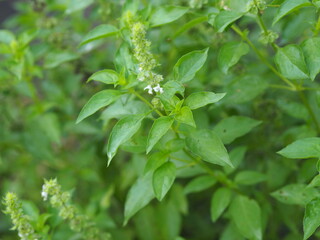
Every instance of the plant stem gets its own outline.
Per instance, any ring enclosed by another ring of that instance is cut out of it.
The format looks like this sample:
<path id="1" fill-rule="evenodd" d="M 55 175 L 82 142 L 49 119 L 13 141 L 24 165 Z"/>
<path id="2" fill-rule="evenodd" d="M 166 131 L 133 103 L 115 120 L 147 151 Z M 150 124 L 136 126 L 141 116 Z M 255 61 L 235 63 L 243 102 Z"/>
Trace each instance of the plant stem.
<path id="1" fill-rule="evenodd" d="M 132 93 L 145 103 L 154 111 L 160 116 L 164 116 L 160 111 L 155 108 L 154 107 L 150 102 L 137 92 L 133 89 L 128 90 Z"/>
<path id="2" fill-rule="evenodd" d="M 289 80 L 283 76 L 280 72 L 277 71 L 275 67 L 273 67 L 263 55 L 255 46 L 251 41 L 246 35 L 246 34 L 239 29 L 234 23 L 231 27 L 243 40 L 247 42 L 264 64 L 273 72 L 284 82 L 289 86 L 290 86 L 292 91 L 296 91 L 297 90 L 295 85 Z"/>

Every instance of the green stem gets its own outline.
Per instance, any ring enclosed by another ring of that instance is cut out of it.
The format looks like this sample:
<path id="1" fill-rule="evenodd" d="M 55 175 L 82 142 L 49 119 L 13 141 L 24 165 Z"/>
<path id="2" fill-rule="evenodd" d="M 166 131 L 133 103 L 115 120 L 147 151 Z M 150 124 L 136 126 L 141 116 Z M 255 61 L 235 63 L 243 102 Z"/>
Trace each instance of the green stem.
<path id="1" fill-rule="evenodd" d="M 137 92 L 133 89 L 128 90 L 132 93 L 145 103 L 160 116 L 164 116 L 160 111 L 155 108 L 154 107 L 150 102 Z"/>
<path id="2" fill-rule="evenodd" d="M 290 87 L 292 91 L 296 91 L 297 90 L 295 85 L 289 80 L 283 76 L 280 72 L 278 72 L 276 68 L 271 65 L 268 61 L 263 55 L 255 46 L 247 36 L 244 32 L 242 32 L 234 23 L 231 27 L 243 40 L 247 42 L 264 64 L 273 72 L 284 82 Z"/>

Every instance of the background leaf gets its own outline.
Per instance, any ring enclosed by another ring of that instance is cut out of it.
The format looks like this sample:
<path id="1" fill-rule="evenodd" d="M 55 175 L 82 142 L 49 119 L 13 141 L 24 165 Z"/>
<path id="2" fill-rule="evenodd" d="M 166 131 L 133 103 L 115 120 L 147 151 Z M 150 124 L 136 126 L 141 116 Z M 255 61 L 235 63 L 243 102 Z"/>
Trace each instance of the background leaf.
<path id="1" fill-rule="evenodd" d="M 184 15 L 188 10 L 189 9 L 185 7 L 173 6 L 161 6 L 157 7 L 153 10 L 149 19 L 149 20 L 151 27 L 157 27 L 174 21 L 178 19 Z"/>
<path id="2" fill-rule="evenodd" d="M 211 212 L 211 220 L 214 222 L 218 219 L 228 206 L 231 200 L 232 192 L 227 188 L 220 188 L 216 190 L 212 196 L 211 201 L 211 208 L 210 206 Z"/>
<path id="3" fill-rule="evenodd" d="M 196 109 L 207 105 L 213 103 L 217 102 L 222 99 L 225 95 L 225 93 L 218 93 L 218 94 L 211 92 L 197 92 L 189 95 L 186 99 L 184 103 L 187 106 L 191 109 Z"/>
<path id="4" fill-rule="evenodd" d="M 105 38 L 111 36 L 116 35 L 119 31 L 115 26 L 107 24 L 101 24 L 90 31 L 83 39 L 80 44 L 81 45 L 83 45 L 96 40 L 98 39 Z"/>
<path id="5" fill-rule="evenodd" d="M 171 162 L 166 162 L 158 168 L 155 171 L 153 175 L 153 187 L 155 195 L 160 202 L 167 193 L 171 187 L 175 179 L 176 173 L 176 166 Z"/>
<path id="6" fill-rule="evenodd" d="M 278 152 L 277 153 L 285 157 L 290 158 L 299 159 L 299 158 L 303 159 L 305 158 L 320 157 L 320 138 L 306 138 L 304 139 L 300 139 L 292 143 Z"/>
<path id="7" fill-rule="evenodd" d="M 316 198 L 309 202 L 306 206 L 303 222 L 304 240 L 308 239 L 315 231 L 320 225 L 320 221 L 319 217 L 320 213 L 320 198 Z"/>

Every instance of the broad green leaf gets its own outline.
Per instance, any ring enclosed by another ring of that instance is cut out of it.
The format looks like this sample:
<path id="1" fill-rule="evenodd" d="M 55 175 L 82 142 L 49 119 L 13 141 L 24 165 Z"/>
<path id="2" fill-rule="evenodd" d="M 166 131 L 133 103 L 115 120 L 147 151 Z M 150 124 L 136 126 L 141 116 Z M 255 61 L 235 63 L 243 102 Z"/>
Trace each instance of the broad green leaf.
<path id="1" fill-rule="evenodd" d="M 262 122 L 247 117 L 241 116 L 232 116 L 234 117 L 229 117 L 222 120 L 215 126 L 213 130 L 217 134 L 224 144 L 228 144 L 234 141 L 235 139 L 244 135 L 251 131 L 254 127 L 258 126 Z"/>
<path id="2" fill-rule="evenodd" d="M 0 42 L 3 43 L 8 44 L 8 46 L 11 42 L 15 40 L 15 37 L 13 33 L 7 30 L 3 30 L 5 29 L 1 30 L 0 31 Z"/>
<path id="3" fill-rule="evenodd" d="M 260 208 L 257 202 L 245 196 L 237 196 L 232 202 L 230 207 L 230 211 L 232 219 L 240 233 L 246 238 L 253 240 L 262 240 L 261 212 Z"/>
<path id="4" fill-rule="evenodd" d="M 290 184 L 270 194 L 279 201 L 286 204 L 293 204 L 304 205 L 308 203 L 309 201 L 318 196 L 319 196 L 319 192 L 315 189 L 311 188 L 306 188 L 308 187 L 304 184 Z"/>
<path id="5" fill-rule="evenodd" d="M 266 176 L 263 174 L 259 172 L 253 171 L 241 171 L 243 172 L 239 172 L 235 177 L 235 182 L 239 184 L 246 185 L 253 185 L 261 182 L 266 180 Z"/>
<path id="6" fill-rule="evenodd" d="M 309 0 L 287 0 L 283 2 L 277 12 L 273 21 L 273 25 L 274 24 L 280 20 L 282 18 L 290 13 L 299 9 L 306 6 L 312 6 Z"/>
<path id="7" fill-rule="evenodd" d="M 210 104 L 217 102 L 225 96 L 225 93 L 218 93 L 218 94 L 211 92 L 195 92 L 197 93 L 193 93 L 188 96 L 184 103 L 187 106 L 191 109 L 196 109 L 204 106 Z"/>
<path id="8" fill-rule="evenodd" d="M 155 27 L 163 25 L 174 21 L 178 19 L 184 15 L 188 10 L 189 9 L 185 7 L 175 6 L 161 6 L 154 8 L 149 19 L 149 22 L 151 27 Z"/>
<path id="9" fill-rule="evenodd" d="M 232 193 L 230 189 L 228 188 L 224 188 L 224 187 L 216 190 L 212 196 L 211 201 L 211 220 L 214 222 L 218 219 L 228 206 L 231 200 Z"/>
<path id="10" fill-rule="evenodd" d="M 54 68 L 60 65 L 65 62 L 71 61 L 77 59 L 79 56 L 77 54 L 70 52 L 65 51 L 63 52 L 51 52 L 46 56 L 44 66 L 46 68 Z"/>
<path id="11" fill-rule="evenodd" d="M 207 49 L 193 51 L 186 54 L 181 57 L 175 65 L 173 70 L 174 72 L 174 76 L 175 80 L 184 83 L 189 81 L 193 79 L 196 73 L 201 69 L 205 62 L 207 58 L 208 48 L 206 48 Z"/>
<path id="12" fill-rule="evenodd" d="M 299 46 L 291 44 L 279 49 L 278 50 L 275 56 L 275 62 L 277 65 L 280 71 L 286 78 L 295 80 L 302 79 L 306 79 L 310 76 L 308 76 L 308 71 L 304 58 L 303 53 Z"/>
<path id="13" fill-rule="evenodd" d="M 93 80 L 101 82 L 107 84 L 117 84 L 119 80 L 119 74 L 113 70 L 109 70 L 105 69 L 107 70 L 102 70 L 95 73 L 89 77 L 88 81 L 92 81 Z"/>
<path id="14" fill-rule="evenodd" d="M 216 182 L 216 181 L 213 177 L 209 175 L 207 175 L 203 176 L 197 177 L 193 179 L 186 185 L 184 189 L 184 193 L 187 194 L 198 192 L 205 190 L 213 186 Z"/>
<path id="15" fill-rule="evenodd" d="M 320 225 L 320 217 L 319 219 L 320 213 L 320 198 L 316 198 L 311 201 L 306 205 L 305 212 L 304 216 L 303 223 L 304 240 L 308 239 L 316 230 Z"/>
<path id="16" fill-rule="evenodd" d="M 144 114 L 142 115 L 130 115 L 119 120 L 113 128 L 111 132 L 107 146 L 108 164 L 109 165 L 112 159 L 115 155 L 119 146 L 131 138 L 139 129 L 141 125 L 141 122 L 146 115 Z"/>
<path id="17" fill-rule="evenodd" d="M 119 31 L 115 26 L 106 24 L 101 24 L 93 29 L 86 35 L 85 36 L 81 42 L 80 45 L 83 45 L 95 40 L 108 37 L 111 36 L 116 35 Z"/>
<path id="18" fill-rule="evenodd" d="M 161 152 L 156 152 L 149 157 L 144 169 L 144 173 L 146 173 L 150 171 L 152 171 L 152 172 L 162 165 L 166 162 L 168 161 L 169 155 L 167 153 Z"/>
<path id="19" fill-rule="evenodd" d="M 301 103 L 297 102 L 287 99 L 283 99 L 279 98 L 277 102 L 277 103 L 281 110 L 282 110 L 289 115 L 296 118 L 301 119 L 308 120 L 309 116 L 307 108 Z"/>
<path id="20" fill-rule="evenodd" d="M 174 120 L 170 117 L 168 116 L 164 116 L 155 120 L 149 133 L 147 143 L 147 148 L 146 150 L 147 154 L 151 151 L 154 146 L 161 138 L 161 137 L 165 135 L 165 134 L 170 128 Z"/>
<path id="21" fill-rule="evenodd" d="M 300 139 L 292 143 L 278 152 L 277 153 L 287 158 L 300 159 L 312 158 L 316 157 L 320 157 L 320 138 L 312 137 L 314 138 L 308 138 Z"/>
<path id="22" fill-rule="evenodd" d="M 310 183 L 309 182 L 308 187 L 320 187 L 320 174 L 318 174 L 318 175 L 314 177 Z"/>
<path id="23" fill-rule="evenodd" d="M 120 92 L 116 90 L 104 90 L 99 92 L 92 96 L 82 109 L 77 119 L 76 123 L 80 122 L 87 117 L 93 114 L 100 109 L 110 104 L 115 101 L 121 96 L 121 92 Z"/>
<path id="24" fill-rule="evenodd" d="M 187 106 L 185 106 L 180 109 L 180 110 L 174 117 L 176 121 L 178 121 L 182 123 L 184 123 L 193 127 L 196 127 L 193 117 L 193 115 L 191 109 Z"/>
<path id="25" fill-rule="evenodd" d="M 250 51 L 249 47 L 246 43 L 240 42 L 229 42 L 225 44 L 224 44 L 220 50 L 218 56 L 218 63 L 220 70 L 226 74 L 228 73 L 229 68 L 236 64 L 244 54 L 245 55 Z"/>
<path id="26" fill-rule="evenodd" d="M 244 12 L 230 11 L 228 11 L 222 10 L 215 18 L 214 24 L 218 32 L 223 32 L 227 27 L 240 18 L 244 15 Z"/>
<path id="27" fill-rule="evenodd" d="M 222 102 L 225 102 L 233 104 L 237 104 L 247 102 L 252 100 L 258 96 L 261 96 L 268 86 L 268 83 L 265 78 L 261 77 L 262 76 L 246 74 L 244 75 L 239 77 L 235 77 L 233 82 L 226 86 L 224 92 L 227 92 L 227 94 L 222 100 Z"/>
<path id="28" fill-rule="evenodd" d="M 128 193 L 125 204 L 124 215 L 124 225 L 126 225 L 129 219 L 141 209 L 147 205 L 154 197 L 154 192 L 152 186 L 152 172 L 150 172 L 145 175 L 137 179 L 137 181 L 133 184 Z"/>
<path id="29" fill-rule="evenodd" d="M 307 66 L 308 66 L 309 71 L 311 79 L 312 80 L 314 80 L 317 75 L 320 71 L 320 39 L 319 37 L 317 38 L 311 38 L 307 40 L 302 43 L 302 50 L 303 50 Z"/>
<path id="30" fill-rule="evenodd" d="M 94 2 L 94 0 L 80 0 L 82 1 L 76 0 L 71 0 L 69 3 L 68 7 L 66 11 L 66 14 L 70 14 L 75 12 L 78 11 L 79 11 L 86 8 Z"/>
<path id="31" fill-rule="evenodd" d="M 171 162 L 166 162 L 154 171 L 153 178 L 153 187 L 156 198 L 157 198 L 160 202 L 167 193 L 171 187 L 175 179 L 176 175 L 176 166 Z"/>
<path id="32" fill-rule="evenodd" d="M 228 153 L 222 142 L 218 136 L 213 132 L 209 130 L 203 129 L 194 132 L 186 139 L 186 143 L 189 150 L 196 155 L 200 156 L 203 160 L 211 163 L 216 164 L 223 166 L 228 166 L 233 167 L 233 166 L 229 158 Z"/>

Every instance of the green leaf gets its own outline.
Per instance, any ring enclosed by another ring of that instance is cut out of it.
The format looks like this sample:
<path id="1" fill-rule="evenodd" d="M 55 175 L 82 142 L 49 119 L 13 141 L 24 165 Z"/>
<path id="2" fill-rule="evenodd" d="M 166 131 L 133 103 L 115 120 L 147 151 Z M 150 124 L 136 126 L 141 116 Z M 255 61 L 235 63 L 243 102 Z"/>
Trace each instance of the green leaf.
<path id="1" fill-rule="evenodd" d="M 282 18 L 290 13 L 299 9 L 306 6 L 312 6 L 312 4 L 308 1 L 310 0 L 287 0 L 283 2 L 277 12 L 273 21 L 273 25 L 274 24 L 280 20 Z"/>
<path id="2" fill-rule="evenodd" d="M 235 177 L 235 182 L 239 184 L 246 185 L 253 185 L 266 180 L 266 176 L 263 174 L 259 172 L 253 171 L 241 171 L 243 172 L 239 172 Z"/>
<path id="3" fill-rule="evenodd" d="M 196 73 L 201 69 L 205 62 L 207 58 L 208 48 L 206 48 L 207 49 L 193 51 L 186 54 L 181 57 L 175 65 L 173 70 L 174 72 L 174 76 L 175 80 L 184 83 L 189 81 L 193 79 Z"/>
<path id="4" fill-rule="evenodd" d="M 271 192 L 271 196 L 275 198 L 279 201 L 286 204 L 293 204 L 304 205 L 306 204 L 314 198 L 318 196 L 319 196 L 319 192 L 315 189 L 311 188 L 306 188 L 308 187 L 304 184 L 290 184 L 272 193 Z"/>
<path id="5" fill-rule="evenodd" d="M 229 117 L 222 120 L 215 126 L 213 130 L 217 134 L 224 144 L 228 144 L 234 141 L 235 139 L 244 135 L 251 131 L 254 127 L 258 126 L 262 122 L 247 117 L 241 116 L 232 116 L 234 117 Z"/>
<path id="6" fill-rule="evenodd" d="M 314 138 L 308 138 L 300 139 L 292 143 L 278 152 L 277 153 L 287 158 L 300 159 L 312 158 L 316 157 L 320 157 L 320 138 L 312 137 Z"/>
<path id="7" fill-rule="evenodd" d="M 184 123 L 193 127 L 196 127 L 193 117 L 193 115 L 191 109 L 187 106 L 185 106 L 180 109 L 180 110 L 174 117 L 176 121 L 178 121 L 182 123 Z"/>
<path id="8" fill-rule="evenodd" d="M 111 70 L 105 69 L 107 70 L 102 70 L 95 73 L 89 77 L 88 82 L 93 80 L 101 82 L 107 84 L 117 84 L 119 81 L 119 74 L 113 70 Z"/>
<path id="9" fill-rule="evenodd" d="M 184 189 L 184 193 L 187 194 L 198 192 L 205 190 L 213 186 L 216 182 L 216 181 L 213 177 L 209 175 L 205 175 L 205 176 L 196 177 L 189 182 Z"/>
<path id="10" fill-rule="evenodd" d="M 65 51 L 63 52 L 51 52 L 46 56 L 44 66 L 46 68 L 54 68 L 60 65 L 65 62 L 71 61 L 77 59 L 79 56 L 77 54 L 70 52 Z"/>
<path id="11" fill-rule="evenodd" d="M 214 223 L 217 219 L 218 219 L 228 206 L 231 200 L 232 193 L 230 189 L 226 188 L 218 188 L 214 193 L 211 199 L 211 218 Z"/>
<path id="12" fill-rule="evenodd" d="M 144 169 L 144 173 L 151 171 L 153 172 L 155 170 L 163 164 L 168 161 L 169 156 L 168 153 L 160 152 L 155 152 L 157 153 L 152 154 L 149 158 L 146 164 Z"/>
<path id="13" fill-rule="evenodd" d="M 230 207 L 230 211 L 232 219 L 240 233 L 246 238 L 253 240 L 262 240 L 261 212 L 260 208 L 258 204 L 255 200 L 252 200 L 245 196 L 237 196 L 232 202 Z"/>
<path id="14" fill-rule="evenodd" d="M 307 66 L 308 66 L 309 71 L 311 79 L 312 80 L 314 80 L 317 75 L 320 71 L 320 38 L 310 38 L 302 43 L 302 50 L 303 50 Z"/>
<path id="15" fill-rule="evenodd" d="M 218 63 L 220 70 L 226 74 L 228 73 L 229 68 L 236 64 L 244 54 L 245 55 L 250 51 L 249 47 L 246 43 L 240 42 L 229 42 L 225 44 L 224 44 L 220 50 L 218 56 Z"/>
<path id="16" fill-rule="evenodd" d="M 314 177 L 310 183 L 309 182 L 308 187 L 320 187 L 320 176 L 318 173 L 318 175 Z"/>
<path id="17" fill-rule="evenodd" d="M 119 120 L 113 128 L 110 135 L 107 147 L 108 162 L 108 166 L 115 155 L 119 146 L 131 138 L 139 129 L 141 125 L 141 121 L 143 120 L 146 115 L 142 114 L 143 115 L 130 115 Z"/>
<path id="18" fill-rule="evenodd" d="M 111 36 L 116 35 L 119 31 L 115 26 L 106 24 L 101 24 L 93 29 L 86 35 L 85 36 L 81 42 L 80 45 L 81 46 L 95 40 L 108 37 Z"/>
<path id="19" fill-rule="evenodd" d="M 211 92 L 195 92 L 197 93 L 193 93 L 188 96 L 184 103 L 187 106 L 191 109 L 195 109 L 217 102 L 222 99 L 225 95 L 225 93 L 218 93 L 218 94 Z"/>
<path id="20" fill-rule="evenodd" d="M 154 197 L 154 192 L 152 188 L 152 172 L 150 172 L 137 179 L 137 181 L 133 184 L 128 193 L 125 204 L 124 215 L 124 225 L 126 225 L 129 219 L 141 209 L 147 205 Z"/>
<path id="21" fill-rule="evenodd" d="M 192 153 L 199 156 L 205 161 L 223 166 L 228 166 L 233 167 L 228 155 L 227 151 L 224 146 L 219 137 L 213 132 L 209 130 L 203 129 L 193 132 L 186 140 L 186 144 Z"/>
<path id="22" fill-rule="evenodd" d="M 218 32 L 222 32 L 231 24 L 240 18 L 244 15 L 244 12 L 231 11 L 227 11 L 223 10 L 215 17 L 214 24 Z"/>
<path id="23" fill-rule="evenodd" d="M 80 122 L 87 117 L 93 114 L 100 109 L 110 104 L 115 101 L 121 96 L 121 92 L 120 92 L 116 90 L 104 90 L 99 92 L 92 96 L 82 109 L 77 119 L 76 123 Z"/>
<path id="24" fill-rule="evenodd" d="M 315 231 L 320 225 L 320 217 L 319 219 L 320 213 L 320 198 L 316 198 L 309 202 L 306 206 L 303 222 L 303 224 L 304 240 L 308 239 Z"/>
<path id="25" fill-rule="evenodd" d="M 161 137 L 165 135 L 165 134 L 170 128 L 174 120 L 170 117 L 168 116 L 164 116 L 155 120 L 149 133 L 147 141 L 147 148 L 146 150 L 147 154 L 151 151 L 154 146 L 161 138 Z"/>
<path id="26" fill-rule="evenodd" d="M 279 49 L 278 50 L 275 56 L 275 62 L 277 65 L 280 71 L 286 78 L 295 80 L 300 79 L 305 79 L 309 78 L 308 74 L 308 70 L 304 59 L 303 53 L 299 46 L 291 44 Z"/>
<path id="27" fill-rule="evenodd" d="M 66 11 L 66 14 L 70 14 L 75 12 L 78 11 L 79 11 L 86 8 L 94 2 L 94 0 L 80 0 L 82 1 L 76 0 L 71 0 L 69 3 L 68 7 Z"/>
<path id="28" fill-rule="evenodd" d="M 155 8 L 154 9 L 151 14 L 149 21 L 151 27 L 155 27 L 163 25 L 174 21 L 178 19 L 184 15 L 188 10 L 188 8 L 184 7 L 174 6 L 170 6 L 166 5 L 168 6 L 159 6 Z"/>
<path id="29" fill-rule="evenodd" d="M 8 44 L 8 45 L 13 41 L 15 40 L 15 37 L 13 33 L 7 30 L 0 30 L 0 42 L 3 43 Z"/>
<path id="30" fill-rule="evenodd" d="M 153 175 L 153 187 L 155 195 L 160 202 L 167 193 L 171 187 L 175 179 L 176 175 L 176 166 L 171 162 L 166 162 L 158 168 L 155 171 Z"/>

